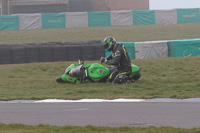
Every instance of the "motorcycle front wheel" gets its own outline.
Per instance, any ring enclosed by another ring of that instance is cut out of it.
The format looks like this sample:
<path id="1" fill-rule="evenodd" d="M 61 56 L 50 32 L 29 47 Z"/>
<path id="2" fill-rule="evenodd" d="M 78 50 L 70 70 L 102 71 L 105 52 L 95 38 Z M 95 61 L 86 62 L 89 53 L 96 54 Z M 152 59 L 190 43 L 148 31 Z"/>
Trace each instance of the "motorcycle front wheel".
<path id="1" fill-rule="evenodd" d="M 64 80 L 63 82 L 62 77 L 58 77 L 57 79 L 56 77 L 56 82 L 59 83 L 64 83 Z"/>

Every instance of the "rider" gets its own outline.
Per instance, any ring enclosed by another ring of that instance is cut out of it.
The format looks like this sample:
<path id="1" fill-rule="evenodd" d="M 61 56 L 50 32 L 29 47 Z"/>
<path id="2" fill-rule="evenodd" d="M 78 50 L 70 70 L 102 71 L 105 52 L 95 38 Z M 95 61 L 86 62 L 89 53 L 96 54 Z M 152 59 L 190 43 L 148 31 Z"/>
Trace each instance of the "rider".
<path id="1" fill-rule="evenodd" d="M 130 74 L 132 70 L 131 65 L 131 63 L 128 52 L 124 45 L 125 44 L 119 43 L 121 44 L 116 44 L 116 41 L 114 37 L 106 37 L 104 40 L 104 46 L 107 51 L 112 51 L 112 54 L 109 56 L 105 58 L 106 57 L 101 57 L 100 62 L 103 63 L 103 62 L 110 65 L 115 65 L 117 69 L 114 70 L 110 75 L 107 80 L 107 82 L 114 83 L 121 83 L 121 79 L 125 76 L 131 75 Z"/>

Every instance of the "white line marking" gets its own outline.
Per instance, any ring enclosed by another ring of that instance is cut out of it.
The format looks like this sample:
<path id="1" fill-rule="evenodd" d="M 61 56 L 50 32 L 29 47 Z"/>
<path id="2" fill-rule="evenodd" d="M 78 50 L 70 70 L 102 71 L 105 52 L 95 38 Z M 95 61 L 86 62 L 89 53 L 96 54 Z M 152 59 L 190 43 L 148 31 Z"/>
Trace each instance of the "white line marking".
<path id="1" fill-rule="evenodd" d="M 20 100 L 4 101 L 0 101 L 0 103 L 89 103 L 87 102 L 92 103 L 109 102 L 125 102 L 123 103 L 132 102 L 136 102 L 134 103 L 139 102 L 200 102 L 200 98 L 196 98 L 180 99 L 163 98 L 147 99 L 124 99 L 122 98 L 120 99 L 109 100 L 105 99 L 86 99 L 74 100 L 70 100 L 54 99 L 37 100 Z"/>
<path id="2" fill-rule="evenodd" d="M 48 99 L 44 100 L 36 101 L 33 103 L 50 103 L 54 102 L 52 103 L 59 102 L 72 102 L 70 103 L 79 102 L 77 103 L 86 102 L 141 102 L 145 100 L 143 99 L 116 99 L 112 100 L 100 99 L 88 99 L 74 100 L 68 100 L 54 99 Z"/>

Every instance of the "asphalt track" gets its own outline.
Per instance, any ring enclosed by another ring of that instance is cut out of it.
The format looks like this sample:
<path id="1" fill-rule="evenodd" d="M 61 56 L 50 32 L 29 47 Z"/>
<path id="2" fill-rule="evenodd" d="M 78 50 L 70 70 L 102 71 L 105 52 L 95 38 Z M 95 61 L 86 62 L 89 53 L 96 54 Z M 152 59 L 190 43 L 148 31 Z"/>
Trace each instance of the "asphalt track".
<path id="1" fill-rule="evenodd" d="M 4 103 L 0 102 L 0 123 L 4 123 L 9 124 L 13 123 L 31 125 L 35 125 L 44 124 L 60 126 L 70 125 L 75 126 L 87 126 L 85 125 L 102 126 L 116 127 L 123 126 L 130 126 L 139 127 L 154 126 L 158 127 L 162 126 L 166 126 L 186 128 L 200 128 L 200 102 L 116 102 L 77 102 L 73 103 L 71 102 L 59 103 L 61 102 L 55 103 Z"/>

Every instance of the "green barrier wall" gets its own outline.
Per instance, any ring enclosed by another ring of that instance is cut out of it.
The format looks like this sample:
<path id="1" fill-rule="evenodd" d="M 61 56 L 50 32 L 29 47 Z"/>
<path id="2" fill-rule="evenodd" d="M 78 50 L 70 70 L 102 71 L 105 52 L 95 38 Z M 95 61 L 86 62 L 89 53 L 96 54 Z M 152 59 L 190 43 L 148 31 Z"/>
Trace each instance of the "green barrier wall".
<path id="1" fill-rule="evenodd" d="M 122 42 L 125 46 L 126 47 L 129 54 L 130 59 L 135 59 L 135 43 L 133 42 Z M 106 51 L 105 54 L 106 57 L 112 54 L 112 52 L 110 52 Z M 117 43 L 119 43 L 118 41 Z"/>
<path id="2" fill-rule="evenodd" d="M 199 23 L 200 21 L 199 8 L 195 8 L 193 9 L 177 9 L 178 24 L 179 23 Z"/>
<path id="3" fill-rule="evenodd" d="M 155 25 L 155 11 L 151 10 L 137 10 L 139 11 L 134 10 L 132 11 L 133 13 L 133 24 L 136 25 Z"/>
<path id="4" fill-rule="evenodd" d="M 0 31 L 3 30 L 18 30 L 19 28 L 19 16 L 17 15 L 0 15 Z"/>
<path id="5" fill-rule="evenodd" d="M 42 13 L 42 28 L 46 29 L 47 28 L 65 28 L 65 13 Z"/>
<path id="6" fill-rule="evenodd" d="M 102 11 L 100 12 L 88 12 L 88 19 L 89 27 L 93 27 L 104 26 L 111 26 L 110 13 L 109 11 Z"/>
<path id="7" fill-rule="evenodd" d="M 174 24 L 179 23 L 200 23 L 200 9 L 198 8 L 192 8 L 190 9 L 178 9 L 174 10 L 172 16 L 168 12 L 166 16 L 165 14 L 167 13 L 160 13 L 159 15 L 157 12 L 156 14 L 154 10 L 130 10 L 131 13 L 132 11 L 132 16 L 129 15 L 129 17 L 133 18 L 133 22 L 122 21 L 119 24 L 118 19 L 116 19 L 112 20 L 117 22 L 112 22 L 120 25 L 129 25 L 133 23 L 133 25 L 155 25 L 156 23 L 156 17 L 158 21 L 159 16 L 160 17 L 164 18 L 165 23 L 158 23 L 157 21 L 157 24 L 168 24 L 168 22 L 172 22 Z M 65 13 L 42 13 L 41 17 L 42 21 L 37 23 L 39 24 L 34 27 L 38 28 L 36 27 L 41 27 L 41 23 L 42 23 L 42 27 L 43 29 L 50 28 L 69 28 L 66 26 L 66 22 L 65 22 L 67 18 Z M 87 14 L 84 14 L 84 18 L 89 22 L 85 23 L 84 27 L 90 27 L 109 26 L 113 26 L 111 25 L 111 16 L 112 16 L 110 11 L 102 11 L 98 12 L 87 12 Z M 19 16 L 17 15 L 0 15 L 0 31 L 5 30 L 14 30 L 19 29 L 19 23 L 22 24 L 27 22 L 21 22 L 24 20 L 22 19 L 19 20 Z M 69 20 L 72 22 L 77 20 L 71 19 Z M 78 25 L 74 27 L 80 27 L 80 25 Z M 69 11 L 67 14 L 69 15 L 70 13 Z M 80 16 L 80 18 L 83 17 L 83 16 Z M 121 16 L 116 16 L 119 17 Z M 128 18 L 123 18 L 126 19 Z"/>
<path id="8" fill-rule="evenodd" d="M 109 52 L 105 50 L 105 57 L 107 57 L 113 53 L 111 52 Z"/>
<path id="9" fill-rule="evenodd" d="M 200 39 L 184 39 L 182 40 L 178 40 L 168 41 L 169 55 L 171 57 L 179 57 L 194 56 L 200 56 Z"/>

